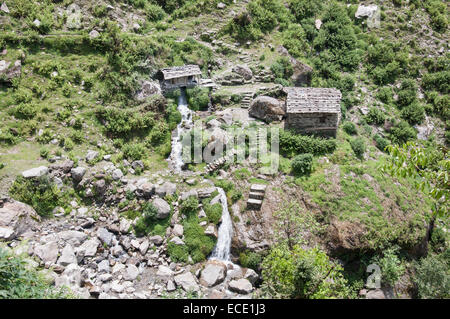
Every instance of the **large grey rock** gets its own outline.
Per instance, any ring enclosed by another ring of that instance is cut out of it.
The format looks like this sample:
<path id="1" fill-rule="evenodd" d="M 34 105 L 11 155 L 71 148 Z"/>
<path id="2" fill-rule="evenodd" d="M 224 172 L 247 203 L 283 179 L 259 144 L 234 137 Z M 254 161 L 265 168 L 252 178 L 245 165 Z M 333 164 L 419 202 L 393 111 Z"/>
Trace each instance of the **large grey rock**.
<path id="1" fill-rule="evenodd" d="M 158 235 L 153 236 L 149 237 L 149 241 L 154 244 L 158 246 L 160 246 L 163 242 L 163 238 L 160 236 Z"/>
<path id="2" fill-rule="evenodd" d="M 240 294 L 247 294 L 251 293 L 253 289 L 252 285 L 249 280 L 245 279 L 241 279 L 237 280 L 231 280 L 228 287 L 230 291 L 236 292 Z"/>
<path id="3" fill-rule="evenodd" d="M 33 168 L 22 172 L 22 176 L 25 178 L 34 178 L 41 177 L 48 174 L 48 168 L 44 166 L 40 166 L 42 167 Z"/>
<path id="4" fill-rule="evenodd" d="M 70 230 L 66 230 L 68 231 L 64 231 L 57 233 L 57 236 L 61 239 L 65 241 L 75 247 L 79 246 L 82 243 L 87 239 L 87 235 L 85 233 L 78 231 Z"/>
<path id="5" fill-rule="evenodd" d="M 136 95 L 136 98 L 138 101 L 142 101 L 149 97 L 153 95 L 161 94 L 161 88 L 158 82 L 145 80 L 141 82 L 141 86 Z"/>
<path id="6" fill-rule="evenodd" d="M 98 273 L 109 273 L 110 271 L 110 264 L 108 260 L 102 260 L 99 264 L 98 262 L 97 269 Z"/>
<path id="7" fill-rule="evenodd" d="M 87 162 L 91 162 L 93 161 L 98 157 L 99 153 L 96 151 L 90 150 L 89 149 L 85 158 Z"/>
<path id="8" fill-rule="evenodd" d="M 199 288 L 196 277 L 190 272 L 189 271 L 182 274 L 178 275 L 174 277 L 174 280 L 177 286 L 182 287 L 183 290 L 188 291 L 197 291 L 200 289 Z"/>
<path id="9" fill-rule="evenodd" d="M 100 33 L 98 31 L 94 30 L 93 30 L 89 33 L 89 37 L 92 39 L 96 38 L 100 36 Z"/>
<path id="10" fill-rule="evenodd" d="M 92 238 L 92 239 L 85 241 L 77 250 L 77 252 L 82 252 L 83 255 L 87 257 L 92 257 L 96 255 L 98 247 L 100 244 L 100 243 L 96 238 Z"/>
<path id="11" fill-rule="evenodd" d="M 11 66 L 11 62 L 8 62 L 4 60 L 0 60 L 0 76 L 7 81 L 11 81 L 11 80 L 20 76 L 21 74 L 22 67 L 21 62 L 20 60 L 16 60 L 13 66 Z"/>
<path id="12" fill-rule="evenodd" d="M 67 244 L 62 251 L 61 254 L 60 258 L 58 260 L 58 264 L 62 265 L 63 266 L 67 266 L 71 264 L 77 264 L 77 260 L 73 247 L 69 244 Z"/>
<path id="13" fill-rule="evenodd" d="M 378 10 L 378 6 L 376 5 L 370 5 L 366 6 L 361 4 L 355 13 L 355 17 L 358 18 L 368 18 L 373 16 Z"/>
<path id="14" fill-rule="evenodd" d="M 158 271 L 157 271 L 156 275 L 160 277 L 164 277 L 167 278 L 172 276 L 174 272 L 168 267 L 163 265 L 159 265 L 158 267 Z"/>
<path id="15" fill-rule="evenodd" d="M 184 229 L 182 225 L 180 224 L 176 224 L 174 227 L 172 232 L 174 236 L 182 237 L 184 232 Z"/>
<path id="16" fill-rule="evenodd" d="M 209 262 L 202 271 L 201 273 L 200 282 L 203 286 L 208 287 L 212 287 L 220 283 L 225 279 L 227 268 L 225 264 L 218 262 Z"/>
<path id="17" fill-rule="evenodd" d="M 246 80 L 251 80 L 253 77 L 253 73 L 251 69 L 246 65 L 238 65 L 233 68 L 233 72 L 234 72 L 240 75 Z"/>
<path id="18" fill-rule="evenodd" d="M 185 243 L 178 237 L 173 237 L 170 241 L 170 242 L 175 244 L 176 245 L 184 245 Z"/>
<path id="19" fill-rule="evenodd" d="M 10 11 L 6 3 L 4 1 L 0 7 L 0 10 L 5 13 L 9 13 Z"/>
<path id="20" fill-rule="evenodd" d="M 8 200 L 0 209 L 0 240 L 5 240 L 9 241 L 31 230 L 33 227 L 38 226 L 38 222 L 41 221 L 40 217 L 31 206 L 25 204 L 14 200 Z"/>
<path id="21" fill-rule="evenodd" d="M 158 211 L 157 216 L 158 219 L 165 219 L 168 217 L 169 217 L 171 209 L 170 205 L 164 200 L 161 198 L 155 198 L 152 202 L 152 204 L 156 207 Z"/>
<path id="22" fill-rule="evenodd" d="M 114 181 L 120 180 L 123 176 L 123 174 L 121 170 L 119 169 L 115 169 L 112 173 L 112 177 Z"/>
<path id="23" fill-rule="evenodd" d="M 254 117 L 263 120 L 267 122 L 278 121 L 282 120 L 283 116 L 285 115 L 285 111 L 281 103 L 276 99 L 271 97 L 265 96 L 260 96 L 255 99 L 252 102 L 249 109 L 249 114 Z"/>
<path id="24" fill-rule="evenodd" d="M 130 281 L 134 281 L 138 276 L 139 274 L 139 270 L 135 265 L 129 264 L 128 263 L 127 267 L 124 272 L 123 276 L 124 280 Z"/>
<path id="25" fill-rule="evenodd" d="M 139 184 L 136 189 L 136 191 L 137 195 L 142 197 L 149 198 L 155 193 L 155 185 L 145 182 L 146 183 Z"/>
<path id="26" fill-rule="evenodd" d="M 259 279 L 259 275 L 252 269 L 247 269 L 245 273 L 244 278 L 245 279 L 249 280 L 252 285 L 255 285 L 256 283 Z"/>
<path id="27" fill-rule="evenodd" d="M 74 181 L 76 182 L 80 182 L 83 178 L 86 172 L 86 168 L 84 167 L 76 167 L 71 169 L 71 175 Z"/>
<path id="28" fill-rule="evenodd" d="M 104 228 L 99 228 L 97 231 L 97 236 L 101 241 L 103 243 L 107 245 L 107 246 L 111 246 L 114 235 Z"/>
<path id="29" fill-rule="evenodd" d="M 163 185 L 159 186 L 158 185 L 155 189 L 156 196 L 157 195 L 162 198 L 168 195 L 172 195 L 175 194 L 176 190 L 176 184 L 168 182 L 165 182 Z"/>
<path id="30" fill-rule="evenodd" d="M 81 269 L 78 265 L 74 264 L 69 264 L 65 269 L 61 276 L 56 278 L 55 281 L 55 286 L 57 287 L 66 286 L 70 288 L 76 288 L 80 287 L 81 283 Z"/>
<path id="31" fill-rule="evenodd" d="M 199 189 L 197 191 L 199 199 L 209 198 L 216 190 L 216 188 L 214 187 L 209 187 L 205 188 Z"/>
<path id="32" fill-rule="evenodd" d="M 366 299 L 386 299 L 386 296 L 382 289 L 376 289 L 375 290 L 371 290 L 367 292 L 366 297 Z"/>
<path id="33" fill-rule="evenodd" d="M 56 263 L 58 256 L 59 252 L 58 245 L 57 243 L 53 241 L 54 242 L 49 242 L 43 245 L 39 245 L 34 248 L 34 254 L 40 258 L 44 263 L 48 263 L 52 264 Z"/>

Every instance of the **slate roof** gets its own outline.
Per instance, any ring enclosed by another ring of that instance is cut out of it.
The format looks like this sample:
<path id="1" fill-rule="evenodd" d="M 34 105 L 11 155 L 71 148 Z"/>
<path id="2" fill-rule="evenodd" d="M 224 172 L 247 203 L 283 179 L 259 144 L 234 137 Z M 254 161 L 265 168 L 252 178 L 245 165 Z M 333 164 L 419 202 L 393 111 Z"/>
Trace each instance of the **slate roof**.
<path id="1" fill-rule="evenodd" d="M 340 113 L 341 110 L 340 103 L 342 95 L 340 91 L 333 88 L 309 88 L 293 87 L 291 88 L 284 88 L 284 90 L 287 94 L 286 111 L 288 113 Z"/>
<path id="2" fill-rule="evenodd" d="M 191 76 L 197 75 L 201 75 L 202 73 L 198 65 L 184 65 L 184 66 L 161 69 L 160 72 L 162 73 L 163 77 L 164 80 L 168 80 L 176 78 Z"/>

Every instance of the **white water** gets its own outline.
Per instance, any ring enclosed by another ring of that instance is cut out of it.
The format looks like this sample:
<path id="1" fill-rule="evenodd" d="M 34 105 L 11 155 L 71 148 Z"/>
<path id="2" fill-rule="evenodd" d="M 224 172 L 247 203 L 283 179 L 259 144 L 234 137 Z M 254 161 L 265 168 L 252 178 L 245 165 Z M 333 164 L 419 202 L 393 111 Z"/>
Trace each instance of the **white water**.
<path id="1" fill-rule="evenodd" d="M 231 217 L 228 210 L 227 198 L 225 193 L 222 188 L 217 188 L 218 191 L 221 197 L 222 211 L 222 222 L 219 228 L 218 233 L 218 237 L 216 245 L 211 255 L 210 259 L 217 260 L 226 261 L 230 261 L 230 250 L 233 233 L 232 222 Z"/>
<path id="2" fill-rule="evenodd" d="M 181 114 L 182 118 L 181 122 L 178 124 L 177 129 L 176 135 L 172 138 L 172 150 L 170 155 L 170 159 L 173 166 L 173 170 L 177 173 L 181 172 L 184 163 L 182 159 L 182 137 L 189 129 L 192 125 L 192 111 L 188 107 L 188 105 L 186 97 L 186 93 L 185 89 L 181 88 L 181 93 L 178 100 L 178 110 Z"/>

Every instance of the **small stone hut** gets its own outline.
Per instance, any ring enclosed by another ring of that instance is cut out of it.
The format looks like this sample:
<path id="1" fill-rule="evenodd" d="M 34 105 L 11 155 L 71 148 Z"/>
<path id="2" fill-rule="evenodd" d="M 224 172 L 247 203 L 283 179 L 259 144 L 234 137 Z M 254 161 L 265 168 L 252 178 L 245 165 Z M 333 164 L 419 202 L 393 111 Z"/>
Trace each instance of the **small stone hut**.
<path id="1" fill-rule="evenodd" d="M 156 76 L 160 82 L 162 91 L 167 91 L 184 87 L 189 88 L 200 85 L 202 73 L 198 65 L 184 65 L 184 66 L 161 69 Z"/>
<path id="2" fill-rule="evenodd" d="M 291 88 L 284 88 L 285 93 L 287 93 L 286 108 L 286 118 L 285 125 L 287 129 L 292 129 L 302 133 L 323 135 L 335 137 L 341 116 L 341 108 L 340 104 L 342 95 L 339 90 L 332 88 L 309 88 L 293 87 Z"/>

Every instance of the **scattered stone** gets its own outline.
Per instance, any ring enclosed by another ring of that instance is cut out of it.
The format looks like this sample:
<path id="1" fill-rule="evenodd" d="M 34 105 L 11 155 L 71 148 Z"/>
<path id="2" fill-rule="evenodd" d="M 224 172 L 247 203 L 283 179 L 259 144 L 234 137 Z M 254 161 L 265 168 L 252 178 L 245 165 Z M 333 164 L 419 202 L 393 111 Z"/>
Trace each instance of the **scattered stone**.
<path id="1" fill-rule="evenodd" d="M 162 237 L 158 235 L 153 236 L 149 237 L 149 241 L 154 244 L 158 246 L 160 246 L 163 242 L 164 241 Z"/>
<path id="2" fill-rule="evenodd" d="M 85 158 L 88 163 L 93 161 L 98 157 L 99 153 L 97 151 L 89 150 L 87 153 L 86 157 Z"/>
<path id="3" fill-rule="evenodd" d="M 170 277 L 172 276 L 174 272 L 169 268 L 163 265 L 159 265 L 158 270 L 156 274 L 157 276 L 162 277 Z"/>
<path id="4" fill-rule="evenodd" d="M 174 227 L 172 232 L 174 236 L 182 237 L 184 232 L 184 229 L 182 225 L 178 224 L 177 223 Z"/>
<path id="5" fill-rule="evenodd" d="M 94 30 L 93 30 L 89 33 L 89 37 L 92 39 L 96 38 L 100 36 L 100 33 L 98 31 Z"/>
<path id="6" fill-rule="evenodd" d="M 32 207 L 23 203 L 14 200 L 6 201 L 0 209 L 0 240 L 6 240 L 8 241 L 20 236 L 25 233 L 29 231 L 34 227 L 36 227 L 41 220 L 40 216 L 38 215 Z"/>
<path id="7" fill-rule="evenodd" d="M 119 169 L 115 169 L 112 174 L 112 176 L 113 180 L 117 180 L 116 181 L 121 179 L 123 176 L 123 174 L 121 170 Z"/>
<path id="8" fill-rule="evenodd" d="M 169 182 L 165 182 L 163 185 L 156 187 L 155 191 L 158 196 L 162 198 L 168 195 L 173 195 L 176 191 L 176 184 L 171 183 Z"/>
<path id="9" fill-rule="evenodd" d="M 86 168 L 82 167 L 78 167 L 71 169 L 71 175 L 74 181 L 76 182 L 80 182 L 83 178 L 86 172 Z"/>
<path id="10" fill-rule="evenodd" d="M 57 236 L 61 239 L 75 247 L 79 246 L 82 243 L 87 239 L 87 235 L 85 233 L 77 231 L 71 230 L 66 230 L 68 231 L 63 231 L 58 233 Z"/>
<path id="11" fill-rule="evenodd" d="M 108 260 L 102 260 L 99 264 L 98 262 L 97 269 L 98 273 L 104 273 L 102 272 L 109 273 L 110 271 L 110 265 Z"/>
<path id="12" fill-rule="evenodd" d="M 22 172 L 22 176 L 25 178 L 36 178 L 41 177 L 48 174 L 48 168 L 44 166 L 39 167 L 35 168 Z"/>
<path id="13" fill-rule="evenodd" d="M 9 9 L 6 3 L 4 1 L 0 7 L 0 10 L 6 13 L 10 13 Z"/>
<path id="14" fill-rule="evenodd" d="M 182 287 L 182 289 L 186 291 L 186 292 L 191 291 L 198 291 L 199 288 L 196 277 L 189 271 L 182 274 L 175 276 L 174 278 L 176 285 Z"/>
<path id="15" fill-rule="evenodd" d="M 67 244 L 62 251 L 61 254 L 60 258 L 58 260 L 58 264 L 62 265 L 63 266 L 67 266 L 71 264 L 78 264 L 77 259 L 75 255 L 75 253 L 71 245 L 69 244 Z"/>
<path id="16" fill-rule="evenodd" d="M 173 237 L 170 241 L 170 242 L 175 244 L 176 245 L 184 245 L 184 242 L 178 237 Z"/>
<path id="17" fill-rule="evenodd" d="M 140 250 L 141 255 L 145 255 L 148 250 L 150 244 L 148 240 L 146 238 L 141 244 L 139 247 L 139 252 Z"/>
<path id="18" fill-rule="evenodd" d="M 129 281 L 133 281 L 134 280 L 138 277 L 139 273 L 139 269 L 134 265 L 130 264 L 128 264 L 125 272 L 123 276 L 125 280 Z"/>
<path id="19" fill-rule="evenodd" d="M 44 245 L 40 245 L 36 246 L 34 250 L 34 254 L 40 258 L 44 263 L 48 263 L 52 264 L 56 263 L 58 256 L 59 251 L 58 246 L 56 242 L 50 242 Z"/>
<path id="20" fill-rule="evenodd" d="M 256 283 L 259 279 L 259 275 L 252 269 L 247 269 L 245 273 L 244 278 L 245 279 L 249 280 L 252 285 L 255 285 Z"/>
<path id="21" fill-rule="evenodd" d="M 164 200 L 161 198 L 155 198 L 152 203 L 152 204 L 157 208 L 158 212 L 156 217 L 161 220 L 161 219 L 165 219 L 168 217 L 169 217 L 171 209 L 169 204 Z"/>
<path id="22" fill-rule="evenodd" d="M 84 256 L 88 257 L 92 257 L 96 255 L 98 247 L 100 244 L 100 243 L 97 239 L 93 238 L 84 242 L 78 249 L 77 252 L 79 251 L 83 251 L 84 252 Z"/>
<path id="23" fill-rule="evenodd" d="M 107 246 L 111 246 L 114 235 L 104 228 L 99 228 L 97 231 L 97 236 L 101 241 L 103 243 L 107 245 Z"/>
<path id="24" fill-rule="evenodd" d="M 249 280 L 245 279 L 241 279 L 237 280 L 234 280 L 230 281 L 229 286 L 229 290 L 240 294 L 247 294 L 251 293 L 253 289 L 252 285 Z"/>
<path id="25" fill-rule="evenodd" d="M 386 297 L 384 293 L 381 289 L 374 289 L 376 290 L 371 290 L 367 292 L 366 297 L 366 299 L 386 299 Z"/>
<path id="26" fill-rule="evenodd" d="M 227 268 L 225 264 L 217 262 L 209 262 L 201 272 L 200 282 L 203 286 L 208 287 L 212 287 L 220 283 L 225 279 Z"/>
<path id="27" fill-rule="evenodd" d="M 242 76 L 247 81 L 252 79 L 253 77 L 253 73 L 251 69 L 246 65 L 238 65 L 233 68 L 233 72 Z"/>

